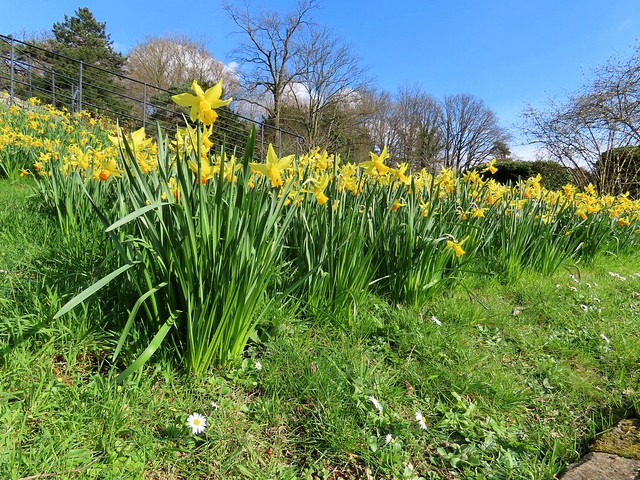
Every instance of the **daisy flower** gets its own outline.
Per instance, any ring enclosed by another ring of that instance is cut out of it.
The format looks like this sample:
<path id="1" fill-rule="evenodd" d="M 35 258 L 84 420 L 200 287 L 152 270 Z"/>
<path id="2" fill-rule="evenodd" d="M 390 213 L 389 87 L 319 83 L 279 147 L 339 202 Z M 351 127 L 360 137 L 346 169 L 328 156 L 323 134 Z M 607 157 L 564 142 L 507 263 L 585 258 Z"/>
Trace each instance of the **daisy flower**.
<path id="1" fill-rule="evenodd" d="M 203 432 L 206 426 L 206 418 L 198 413 L 193 413 L 187 418 L 187 422 L 188 426 L 192 429 L 192 433 L 195 435 L 199 434 Z"/>
<path id="2" fill-rule="evenodd" d="M 421 429 L 426 430 L 427 430 L 426 420 L 424 416 L 422 415 L 421 411 L 416 411 L 415 418 L 419 425 Z"/>
<path id="3" fill-rule="evenodd" d="M 383 408 L 379 401 L 372 395 L 368 398 L 369 400 L 379 412 L 381 415 L 383 412 Z"/>
<path id="4" fill-rule="evenodd" d="M 263 367 L 260 361 L 259 360 L 255 362 L 254 366 L 256 370 L 260 371 Z"/>

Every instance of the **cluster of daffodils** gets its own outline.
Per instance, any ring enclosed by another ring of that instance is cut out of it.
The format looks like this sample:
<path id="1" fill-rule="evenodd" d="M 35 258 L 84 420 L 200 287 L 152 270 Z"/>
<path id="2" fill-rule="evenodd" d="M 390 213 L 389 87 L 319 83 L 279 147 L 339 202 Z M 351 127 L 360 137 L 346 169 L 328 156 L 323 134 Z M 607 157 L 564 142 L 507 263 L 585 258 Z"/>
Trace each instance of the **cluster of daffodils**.
<path id="1" fill-rule="evenodd" d="M 476 227 L 493 212 L 508 216 L 526 216 L 528 204 L 543 205 L 535 211 L 536 220 L 547 223 L 568 212 L 574 219 L 573 226 L 595 217 L 610 219 L 612 227 L 640 235 L 640 202 L 625 196 L 598 196 L 592 184 L 582 191 L 569 184 L 555 191 L 542 188 L 540 175 L 508 186 L 484 178 L 485 173 L 495 173 L 497 168 L 493 160 L 481 170 L 472 170 L 459 177 L 451 168 L 442 168 L 436 175 L 424 169 L 412 172 L 407 164 L 390 165 L 387 147 L 359 162 L 343 161 L 340 156 L 318 148 L 297 157 L 291 155 L 280 157 L 269 144 L 265 160 L 249 163 L 252 175 L 247 184 L 253 188 L 267 188 L 279 195 L 286 195 L 286 205 L 298 205 L 303 202 L 311 202 L 336 209 L 341 208 L 339 196 L 345 192 L 355 196 L 373 190 L 398 192 L 387 207 L 393 212 L 399 212 L 408 207 L 410 197 L 415 199 L 423 216 L 438 215 L 441 202 L 455 202 L 458 221 L 473 223 Z M 24 168 L 22 175 L 48 176 L 55 168 L 66 176 L 78 171 L 82 177 L 100 182 L 123 177 L 125 159 L 133 153 L 139 171 L 145 174 L 155 172 L 159 168 L 156 142 L 146 136 L 144 129 L 127 132 L 84 113 L 71 114 L 31 100 L 27 108 L 0 108 L 0 162 L 17 157 L 16 148 L 29 153 L 20 157 L 33 159 L 30 168 Z M 187 161 L 196 182 L 204 184 L 222 174 L 227 182 L 237 182 L 241 165 L 234 156 L 215 152 L 212 136 L 217 114 L 216 109 L 229 104 L 230 98 L 222 99 L 222 82 L 204 91 L 194 80 L 191 93 L 183 93 L 172 97 L 177 104 L 189 108 L 189 118 L 196 125 L 178 129 L 169 148 Z M 452 235 L 445 243 L 457 258 L 465 254 L 468 237 L 456 238 Z M 170 186 L 175 201 L 181 196 L 174 179 Z M 563 234 L 572 235 L 572 229 L 568 226 Z"/>

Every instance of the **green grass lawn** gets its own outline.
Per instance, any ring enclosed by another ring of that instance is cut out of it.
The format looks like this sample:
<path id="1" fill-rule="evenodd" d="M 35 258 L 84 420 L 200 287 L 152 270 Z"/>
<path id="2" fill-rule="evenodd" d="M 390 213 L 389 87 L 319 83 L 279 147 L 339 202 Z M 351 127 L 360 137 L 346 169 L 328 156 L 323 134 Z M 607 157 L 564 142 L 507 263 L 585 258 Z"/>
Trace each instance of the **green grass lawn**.
<path id="1" fill-rule="evenodd" d="M 276 304 L 267 314 L 242 362 L 195 378 L 182 373 L 169 348 L 158 351 L 144 369 L 119 384 L 114 379 L 136 352 L 128 353 L 114 365 L 109 362 L 119 334 L 113 331 L 110 291 L 54 321 L 53 315 L 70 297 L 97 279 L 104 258 L 99 241 L 79 238 L 72 242 L 59 234 L 55 219 L 35 208 L 27 182 L 0 181 L 0 478 L 113 479 L 249 479 L 440 478 L 552 479 L 584 452 L 587 442 L 619 418 L 637 413 L 640 368 L 640 258 L 603 256 L 591 265 L 571 266 L 550 277 L 527 274 L 514 283 L 502 284 L 494 279 L 469 274 L 458 288 L 416 312 L 371 296 L 350 325 L 341 326 L 320 316 L 313 322 L 299 318 L 295 304 Z M 185 420 L 196 411 L 207 418 L 204 433 L 193 435 Z"/>

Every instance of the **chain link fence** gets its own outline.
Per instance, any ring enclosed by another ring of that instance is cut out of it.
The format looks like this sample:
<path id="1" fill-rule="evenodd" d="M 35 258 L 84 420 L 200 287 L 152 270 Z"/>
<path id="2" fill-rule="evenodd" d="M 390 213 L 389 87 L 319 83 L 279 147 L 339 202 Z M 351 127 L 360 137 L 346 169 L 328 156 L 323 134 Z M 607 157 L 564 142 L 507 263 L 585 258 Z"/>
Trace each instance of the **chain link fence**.
<path id="1" fill-rule="evenodd" d="M 57 108 L 63 108 L 71 112 L 88 111 L 116 119 L 121 125 L 132 129 L 142 127 L 155 129 L 157 125 L 171 135 L 182 122 L 183 109 L 172 102 L 170 96 L 180 92 L 168 90 L 62 55 L 32 44 L 17 40 L 10 36 L 0 35 L 0 91 L 8 92 L 8 103 L 13 104 L 34 97 Z M 252 125 L 256 126 L 256 157 L 264 159 L 269 142 L 273 145 L 279 155 L 298 154 L 303 139 L 295 133 L 244 117 L 227 108 L 218 110 L 219 116 L 216 122 L 213 135 L 216 145 L 224 145 L 228 153 L 243 154 L 247 135 Z"/>

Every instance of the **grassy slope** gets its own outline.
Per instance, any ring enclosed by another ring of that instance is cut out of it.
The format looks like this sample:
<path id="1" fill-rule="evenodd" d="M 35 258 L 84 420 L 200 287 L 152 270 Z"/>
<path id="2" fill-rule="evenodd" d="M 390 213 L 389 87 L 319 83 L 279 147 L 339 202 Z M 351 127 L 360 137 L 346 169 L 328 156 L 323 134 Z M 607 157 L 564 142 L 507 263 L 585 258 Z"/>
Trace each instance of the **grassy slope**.
<path id="1" fill-rule="evenodd" d="M 262 343 L 251 344 L 245 363 L 200 379 L 186 378 L 162 355 L 140 375 L 116 386 L 105 359 L 113 345 L 113 335 L 105 331 L 101 305 L 93 304 L 55 321 L 51 318 L 69 292 L 90 281 L 92 268 L 100 262 L 99 249 L 80 244 L 66 244 L 58 238 L 53 221 L 30 208 L 25 184 L 0 181 L 0 478 L 17 478 L 44 473 L 65 472 L 56 478 L 388 478 L 550 478 L 578 456 L 584 442 L 620 415 L 637 408 L 640 348 L 640 278 L 640 258 L 602 258 L 595 265 L 565 270 L 550 279 L 529 275 L 510 285 L 470 276 L 461 288 L 417 313 L 372 298 L 359 313 L 355 328 L 340 328 L 328 320 L 304 321 L 296 318 L 290 305 L 273 310 Z M 197 438 L 186 429 L 185 418 L 194 411 L 207 415 L 208 429 Z M 427 430 L 421 429 L 415 419 L 417 409 L 425 416 Z M 381 414 L 369 399 L 372 395 L 381 403 Z"/>

